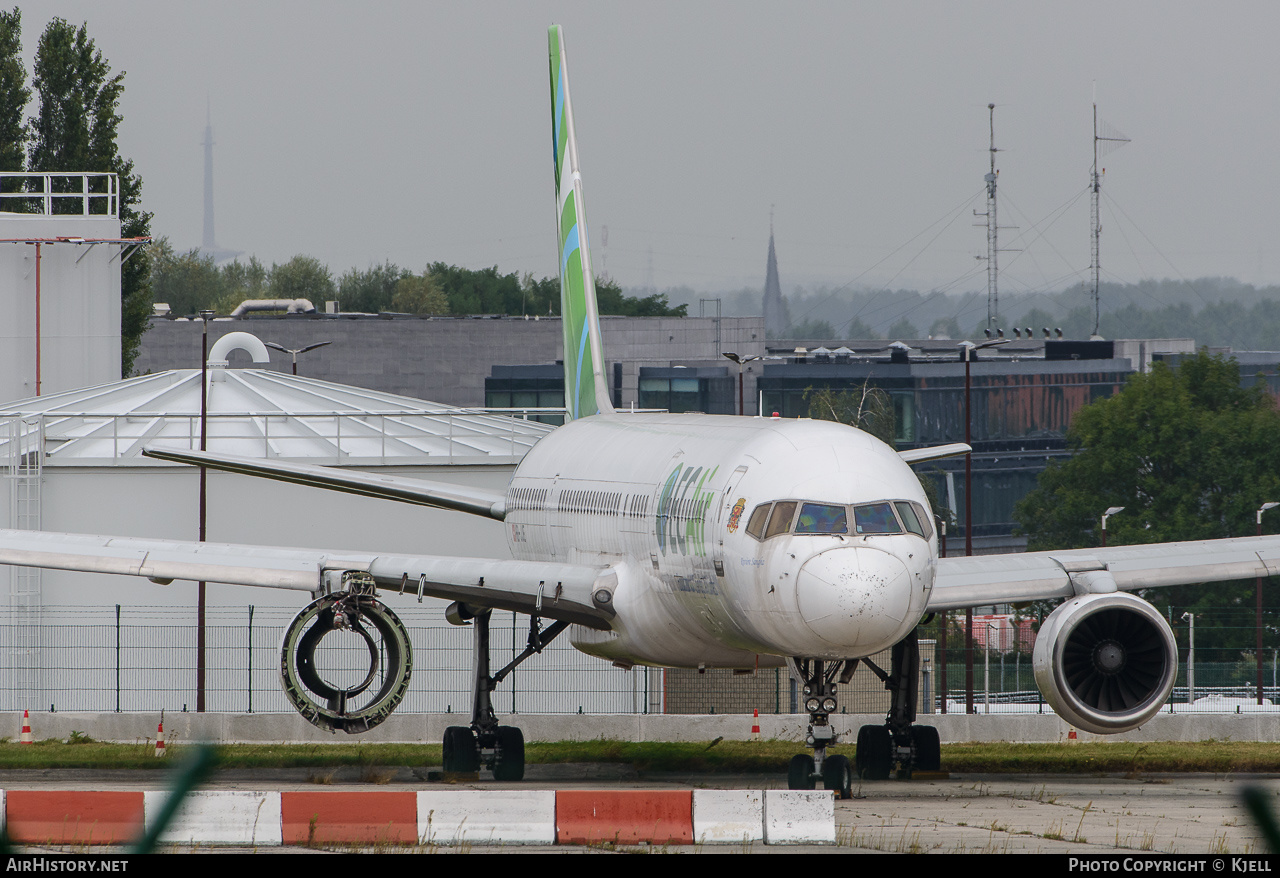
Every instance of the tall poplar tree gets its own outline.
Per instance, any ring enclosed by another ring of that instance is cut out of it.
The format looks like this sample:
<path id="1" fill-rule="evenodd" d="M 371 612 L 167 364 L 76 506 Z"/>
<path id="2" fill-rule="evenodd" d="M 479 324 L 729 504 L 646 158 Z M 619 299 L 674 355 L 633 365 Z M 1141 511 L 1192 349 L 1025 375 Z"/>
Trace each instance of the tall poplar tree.
<path id="1" fill-rule="evenodd" d="M 113 172 L 118 175 L 120 191 L 119 210 L 122 238 L 149 237 L 151 214 L 140 209 L 142 180 L 134 170 L 134 164 L 120 155 L 115 139 L 121 118 L 118 112 L 125 73 L 115 74 L 82 25 L 78 28 L 57 17 L 48 24 L 37 45 L 32 82 L 38 102 L 38 113 L 28 121 L 28 170 L 39 172 Z M 122 374 L 129 375 L 151 308 L 149 257 L 145 248 L 138 249 L 123 263 L 121 281 L 122 311 Z"/>
<path id="2" fill-rule="evenodd" d="M 21 24 L 20 10 L 16 7 L 10 12 L 0 11 L 0 172 L 20 172 L 25 170 L 26 134 L 23 115 L 31 94 L 26 82 L 26 71 L 22 61 Z M 22 184 L 19 180 L 6 181 L 2 192 L 19 192 Z M 15 203 L 0 204 L 0 210 L 19 212 L 22 206 Z"/>

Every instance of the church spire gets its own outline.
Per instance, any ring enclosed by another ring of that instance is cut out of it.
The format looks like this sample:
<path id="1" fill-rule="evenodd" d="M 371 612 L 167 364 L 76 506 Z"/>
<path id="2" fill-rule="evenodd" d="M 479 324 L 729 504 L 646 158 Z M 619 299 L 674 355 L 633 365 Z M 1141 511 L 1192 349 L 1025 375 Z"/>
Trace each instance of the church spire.
<path id="1" fill-rule="evenodd" d="M 790 322 L 787 306 L 781 290 L 776 255 L 771 208 L 770 231 L 763 302 L 766 337 L 775 338 L 783 336 L 789 328 Z"/>

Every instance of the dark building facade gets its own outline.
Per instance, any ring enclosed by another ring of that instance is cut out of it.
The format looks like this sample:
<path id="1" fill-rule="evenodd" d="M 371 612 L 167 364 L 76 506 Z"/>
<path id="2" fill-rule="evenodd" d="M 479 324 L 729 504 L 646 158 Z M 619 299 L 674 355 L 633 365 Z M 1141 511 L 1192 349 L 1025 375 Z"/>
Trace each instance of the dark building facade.
<path id="1" fill-rule="evenodd" d="M 1013 356 L 982 353 L 970 363 L 970 398 L 975 541 L 987 551 L 1016 549 L 1022 541 L 1014 539 L 1013 506 L 1031 490 L 1049 461 L 1067 457 L 1065 434 L 1075 413 L 1087 403 L 1116 394 L 1133 370 L 1129 359 L 1114 357 L 1110 343 L 1089 349 L 1066 349 L 1072 342 L 1047 342 L 1037 351 L 1025 350 Z M 783 417 L 809 417 L 808 392 L 814 388 L 859 392 L 865 384 L 885 390 L 893 400 L 898 450 L 965 441 L 965 366 L 955 353 L 942 354 L 866 356 L 806 353 L 783 362 L 766 364 L 758 381 L 764 412 L 776 412 Z M 964 537 L 964 458 L 958 457 L 919 465 L 916 471 L 933 482 L 939 503 L 953 514 L 952 537 Z"/>

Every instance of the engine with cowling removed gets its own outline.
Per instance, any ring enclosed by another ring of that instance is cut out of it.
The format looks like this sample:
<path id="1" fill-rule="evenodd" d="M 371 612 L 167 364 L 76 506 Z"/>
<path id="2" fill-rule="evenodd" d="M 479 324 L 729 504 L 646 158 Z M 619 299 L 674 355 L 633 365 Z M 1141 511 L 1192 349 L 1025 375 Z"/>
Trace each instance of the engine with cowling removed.
<path id="1" fill-rule="evenodd" d="M 376 597 L 375 584 L 367 575 L 347 574 L 343 578 L 344 590 L 318 598 L 299 613 L 285 630 L 281 643 L 280 672 L 284 692 L 297 711 L 310 722 L 326 731 L 365 732 L 387 719 L 406 695 L 412 670 L 412 647 L 408 632 L 398 617 Z"/>
<path id="2" fill-rule="evenodd" d="M 1177 672 L 1177 648 L 1170 625 L 1151 604 L 1126 592 L 1082 595 L 1065 601 L 1042 623 L 1033 652 L 1034 675 L 1040 691 L 1058 716 L 1074 727 L 1097 734 L 1119 733 L 1139 727 L 1161 710 L 1172 690 Z"/>

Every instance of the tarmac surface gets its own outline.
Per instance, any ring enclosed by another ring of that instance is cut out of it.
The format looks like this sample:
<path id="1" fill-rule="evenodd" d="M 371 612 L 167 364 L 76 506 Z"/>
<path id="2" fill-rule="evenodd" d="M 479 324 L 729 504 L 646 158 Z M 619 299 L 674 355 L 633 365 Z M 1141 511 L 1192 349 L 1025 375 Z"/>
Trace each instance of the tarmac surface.
<path id="1" fill-rule="evenodd" d="M 1280 814 L 1280 775 L 1165 774 L 1136 776 L 983 775 L 943 773 L 911 779 L 861 783 L 851 800 L 835 802 L 836 846 L 699 845 L 661 848 L 669 853 L 1030 853 L 1083 855 L 1202 854 L 1222 856 L 1266 854 L 1265 842 L 1242 802 L 1242 790 L 1255 785 L 1270 794 L 1276 814 Z M 569 789 L 763 789 L 784 787 L 786 779 L 769 775 L 639 775 L 627 765 L 531 766 L 522 784 L 499 784 L 486 778 L 451 783 L 456 788 L 481 790 L 507 787 Z M 222 771 L 206 788 L 233 790 L 315 790 L 318 785 L 331 789 L 370 791 L 414 790 L 440 783 L 438 770 L 370 769 Z M 163 789 L 164 773 L 130 771 L 26 770 L 0 772 L 0 789 L 84 789 L 107 790 Z M 515 848 L 466 847 L 462 850 L 426 845 L 397 851 L 448 852 L 609 853 L 611 846 Z M 256 848 L 260 852 L 303 853 L 304 848 Z M 243 852 L 244 848 L 205 848 L 197 850 Z M 643 850 L 642 845 L 617 850 Z"/>

